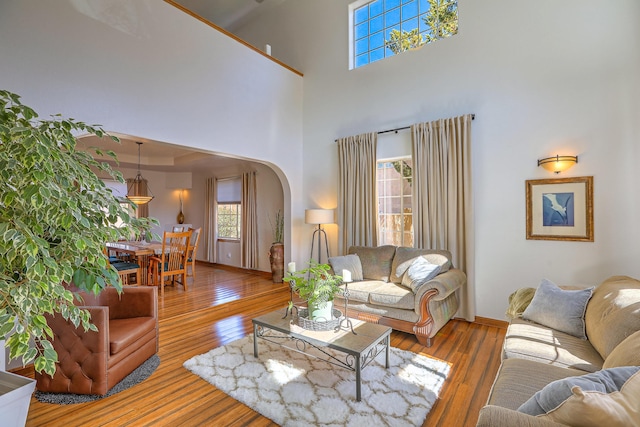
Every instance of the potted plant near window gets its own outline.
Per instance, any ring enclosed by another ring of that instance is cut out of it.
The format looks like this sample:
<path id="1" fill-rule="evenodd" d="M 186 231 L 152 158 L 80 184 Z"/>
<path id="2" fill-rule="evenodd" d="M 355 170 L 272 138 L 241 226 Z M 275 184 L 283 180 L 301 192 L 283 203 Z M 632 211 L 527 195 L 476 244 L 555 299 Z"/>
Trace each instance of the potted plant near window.
<path id="1" fill-rule="evenodd" d="M 40 120 L 34 110 L 22 104 L 18 95 L 0 89 L 0 172 L 2 183 L 0 190 L 0 295 L 0 340 L 5 340 L 12 360 L 21 358 L 24 365 L 33 362 L 35 371 L 54 374 L 58 357 L 50 341 L 54 335 L 43 315 L 47 313 L 58 313 L 86 330 L 95 330 L 88 312 L 74 305 L 74 296 L 65 285 L 73 282 L 80 290 L 97 293 L 110 284 L 120 289 L 118 274 L 109 264 L 104 250 L 106 242 L 141 236 L 151 238 L 150 228 L 158 221 L 130 216 L 128 211 L 97 176 L 95 170 L 123 183 L 122 173 L 113 170 L 106 162 L 98 162 L 88 153 L 77 149 L 76 134 L 89 134 L 118 140 L 106 134 L 100 127 L 56 116 L 49 120 Z M 111 226 L 119 220 L 123 224 L 118 228 Z M 115 160 L 115 154 L 110 151 L 105 153 Z M 4 420 L 7 412 L 0 408 Z"/>
<path id="2" fill-rule="evenodd" d="M 283 240 L 284 218 L 280 210 L 277 211 L 274 224 L 270 221 L 273 231 L 273 242 L 270 248 L 269 254 L 272 273 L 272 279 L 273 283 L 282 283 L 284 271 L 284 247 Z"/>
<path id="3" fill-rule="evenodd" d="M 327 321 L 333 319 L 333 300 L 336 293 L 340 291 L 340 284 L 342 284 L 342 277 L 337 275 L 330 274 L 330 266 L 327 264 L 319 264 L 312 260 L 307 269 L 287 274 L 284 281 L 293 282 L 293 291 L 297 293 L 301 299 L 307 302 L 308 314 L 309 320 L 316 321 Z"/>

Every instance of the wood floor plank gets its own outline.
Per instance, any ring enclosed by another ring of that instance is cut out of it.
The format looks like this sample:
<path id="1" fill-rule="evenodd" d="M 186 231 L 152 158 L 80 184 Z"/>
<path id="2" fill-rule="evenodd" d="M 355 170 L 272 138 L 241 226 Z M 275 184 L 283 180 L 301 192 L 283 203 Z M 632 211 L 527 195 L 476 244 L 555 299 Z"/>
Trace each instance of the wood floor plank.
<path id="1" fill-rule="evenodd" d="M 285 307 L 290 295 L 287 284 L 275 284 L 263 273 L 255 273 L 221 266 L 198 263 L 197 268 L 197 280 L 189 279 L 187 291 L 180 285 L 165 287 L 165 297 L 159 300 L 160 366 L 146 381 L 116 395 L 86 404 L 56 405 L 41 403 L 32 397 L 27 426 L 195 426 L 275 426 L 273 422 L 233 399 L 182 367 L 185 360 L 245 336 L 252 331 L 251 318 Z M 475 426 L 480 408 L 485 404 L 492 382 L 500 363 L 501 347 L 505 332 L 504 328 L 491 322 L 479 324 L 456 320 L 448 323 L 436 336 L 430 349 L 420 345 L 412 334 L 394 331 L 391 336 L 392 346 L 442 360 L 450 364 L 451 370 L 439 398 L 425 421 L 423 426 Z M 13 371 L 33 378 L 32 366 Z"/>

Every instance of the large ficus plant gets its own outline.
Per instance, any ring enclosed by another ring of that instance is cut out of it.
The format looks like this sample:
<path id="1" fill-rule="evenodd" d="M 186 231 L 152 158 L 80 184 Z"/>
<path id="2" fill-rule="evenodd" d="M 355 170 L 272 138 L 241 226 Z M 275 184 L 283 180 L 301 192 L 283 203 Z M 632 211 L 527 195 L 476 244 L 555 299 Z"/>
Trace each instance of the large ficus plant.
<path id="1" fill-rule="evenodd" d="M 53 375 L 57 356 L 50 341 L 54 336 L 46 321 L 45 313 L 59 313 L 78 327 L 94 330 L 88 311 L 79 309 L 74 303 L 74 295 L 65 285 L 72 283 L 81 290 L 96 293 L 108 286 L 120 287 L 117 272 L 109 264 L 104 251 L 106 242 L 143 236 L 149 239 L 151 226 L 158 221 L 131 216 L 126 205 L 116 198 L 95 173 L 107 175 L 120 182 L 124 182 L 122 175 L 105 162 L 95 161 L 91 154 L 77 149 L 76 136 L 87 134 L 118 140 L 104 132 L 99 126 L 54 116 L 49 120 L 40 119 L 34 110 L 22 104 L 18 95 L 0 90 L 0 253 L 0 339 L 5 339 L 12 358 L 22 358 L 23 364 L 34 363 L 35 370 Z M 105 153 L 115 160 L 115 154 L 109 151 Z M 118 227 L 113 226 L 119 219 L 123 223 Z M 96 149 L 96 154 L 104 154 Z"/>

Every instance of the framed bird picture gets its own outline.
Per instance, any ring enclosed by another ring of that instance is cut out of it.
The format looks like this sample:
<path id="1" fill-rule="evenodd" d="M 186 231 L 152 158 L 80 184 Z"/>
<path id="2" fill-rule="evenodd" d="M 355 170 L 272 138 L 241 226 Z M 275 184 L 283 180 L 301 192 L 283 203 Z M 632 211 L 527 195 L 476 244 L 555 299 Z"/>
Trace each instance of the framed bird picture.
<path id="1" fill-rule="evenodd" d="M 593 176 L 584 177 L 530 180 L 526 181 L 526 239 L 543 240 L 585 241 L 594 242 L 593 217 Z"/>

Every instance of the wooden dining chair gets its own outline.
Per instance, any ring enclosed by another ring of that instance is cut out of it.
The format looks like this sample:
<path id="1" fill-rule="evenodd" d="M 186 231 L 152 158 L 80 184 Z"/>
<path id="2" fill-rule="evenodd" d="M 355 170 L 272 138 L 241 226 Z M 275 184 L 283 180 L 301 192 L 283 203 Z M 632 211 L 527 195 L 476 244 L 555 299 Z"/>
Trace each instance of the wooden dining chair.
<path id="1" fill-rule="evenodd" d="M 196 276 L 195 269 L 195 264 L 197 249 L 201 232 L 201 227 L 196 229 L 190 228 L 191 234 L 189 245 L 187 252 L 187 276 L 193 277 L 194 281 Z M 189 266 L 191 267 L 189 271 Z"/>
<path id="2" fill-rule="evenodd" d="M 130 281 L 130 277 L 133 275 L 135 279 L 135 284 L 138 285 L 140 284 L 141 268 L 139 264 L 122 260 L 116 257 L 108 256 L 108 261 L 110 265 L 114 267 L 117 271 L 120 278 L 121 285 L 131 285 L 134 283 Z M 105 249 L 105 254 L 109 254 L 106 248 Z"/>
<path id="3" fill-rule="evenodd" d="M 164 287 L 166 279 L 171 278 L 173 283 L 175 283 L 175 276 L 181 276 L 181 281 L 186 291 L 187 289 L 187 251 L 191 235 L 191 231 L 179 232 L 168 232 L 164 231 L 162 246 L 162 252 L 150 257 L 147 275 L 147 283 L 160 287 L 160 291 L 162 298 L 164 295 Z"/>

